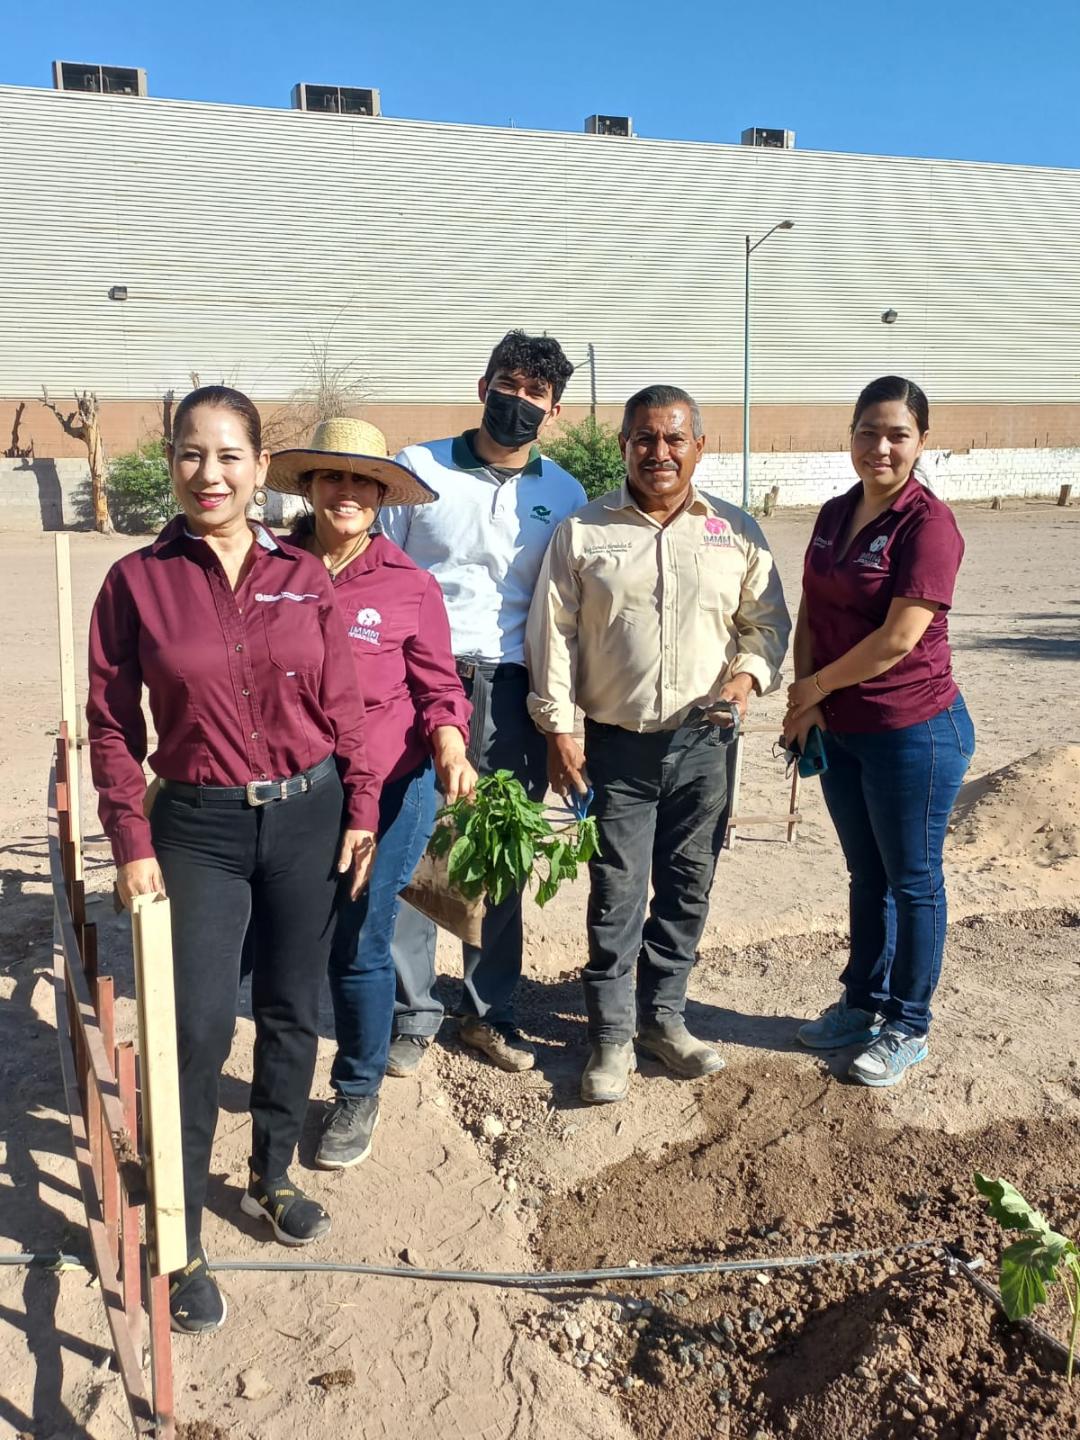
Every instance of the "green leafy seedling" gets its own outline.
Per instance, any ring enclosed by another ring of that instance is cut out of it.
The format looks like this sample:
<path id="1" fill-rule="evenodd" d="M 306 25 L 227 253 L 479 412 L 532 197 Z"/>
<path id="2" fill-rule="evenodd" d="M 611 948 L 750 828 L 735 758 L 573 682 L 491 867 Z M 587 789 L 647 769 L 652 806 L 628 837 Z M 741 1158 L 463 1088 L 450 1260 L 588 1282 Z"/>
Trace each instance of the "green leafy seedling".
<path id="1" fill-rule="evenodd" d="M 465 899 L 475 899 L 485 891 L 494 905 L 536 881 L 536 901 L 542 907 L 555 895 L 563 881 L 575 879 L 579 867 L 599 851 L 597 824 L 592 816 L 554 828 L 546 817 L 544 805 L 530 800 L 522 785 L 509 770 L 500 770 L 478 781 L 474 794 L 440 810 L 429 848 L 435 856 L 446 855 L 448 880 Z"/>
<path id="2" fill-rule="evenodd" d="M 1065 1292 L 1071 1317 L 1070 1343 L 1068 1348 L 1067 1379 L 1071 1385 L 1080 1331 L 1080 1251 L 1073 1240 L 1053 1230 L 1041 1212 L 1034 1210 L 1011 1183 L 1003 1179 L 991 1180 L 976 1171 L 973 1178 L 978 1191 L 987 1198 L 987 1211 L 1004 1229 L 1021 1232 L 1022 1237 L 1003 1249 L 1000 1268 L 1000 1290 L 1006 1313 L 1014 1320 L 1030 1315 L 1036 1305 L 1046 1301 L 1048 1284 L 1060 1282 Z"/>

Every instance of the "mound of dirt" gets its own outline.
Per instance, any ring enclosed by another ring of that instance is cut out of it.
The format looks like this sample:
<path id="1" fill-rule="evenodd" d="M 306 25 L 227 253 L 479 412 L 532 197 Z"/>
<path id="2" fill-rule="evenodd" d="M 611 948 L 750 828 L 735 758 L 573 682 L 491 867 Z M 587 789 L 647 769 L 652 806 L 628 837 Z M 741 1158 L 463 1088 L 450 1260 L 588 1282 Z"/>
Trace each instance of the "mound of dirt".
<path id="1" fill-rule="evenodd" d="M 843 1264 L 641 1283 L 620 1298 L 621 1316 L 592 1324 L 603 1363 L 581 1352 L 573 1317 L 559 1328 L 533 1321 L 561 1356 L 620 1398 L 640 1440 L 812 1440 L 955 1440 L 974 1435 L 1000 1440 L 1064 1440 L 1080 1432 L 1080 1394 L 1069 1390 L 1054 1363 L 931 1250 Z M 706 1137 L 670 1146 L 657 1160 L 636 1155 L 545 1206 L 538 1241 L 543 1258 L 552 1268 L 823 1253 L 938 1239 L 987 1258 L 992 1280 L 1003 1239 L 971 1185 L 974 1168 L 1009 1176 L 1069 1234 L 1080 1230 L 1080 1199 L 1070 1157 L 1080 1140 L 1080 1121 L 1065 1118 L 1000 1122 L 962 1136 L 897 1124 L 887 1096 L 808 1076 L 805 1069 L 780 1056 L 725 1071 L 725 1080 L 702 1091 Z M 1039 1318 L 1065 1340 L 1063 1316 L 1046 1306 Z"/>
<path id="2" fill-rule="evenodd" d="M 1046 868 L 1065 866 L 1080 860 L 1080 743 L 1039 750 L 963 787 L 951 825 L 953 858 L 969 865 L 1005 864 L 1022 879 L 1025 868 L 1030 874 Z"/>

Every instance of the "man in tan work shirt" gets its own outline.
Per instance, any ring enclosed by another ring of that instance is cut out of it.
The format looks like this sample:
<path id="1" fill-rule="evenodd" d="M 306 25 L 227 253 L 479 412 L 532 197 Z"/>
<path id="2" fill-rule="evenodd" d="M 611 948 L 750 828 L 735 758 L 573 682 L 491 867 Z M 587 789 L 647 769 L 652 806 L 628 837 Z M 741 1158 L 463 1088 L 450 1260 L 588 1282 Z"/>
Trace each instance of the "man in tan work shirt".
<path id="1" fill-rule="evenodd" d="M 633 1042 L 683 1078 L 706 1076 L 724 1065 L 714 1048 L 690 1036 L 683 1019 L 689 974 L 706 919 L 727 802 L 727 747 L 732 703 L 744 717 L 749 698 L 776 686 L 791 627 L 778 574 L 760 528 L 745 512 L 695 490 L 692 477 L 705 445 L 700 411 L 690 396 L 673 386 L 652 386 L 630 397 L 619 441 L 627 467 L 626 485 L 592 502 L 557 526 L 541 572 L 527 625 L 526 656 L 531 678 L 530 714 L 548 739 L 550 784 L 564 796 L 594 787 L 601 851 L 589 864 L 588 961 L 583 978 L 592 1050 L 582 1078 L 582 1099 L 595 1103 L 624 1099 L 635 1063 Z M 585 712 L 585 751 L 574 740 L 576 707 Z"/>

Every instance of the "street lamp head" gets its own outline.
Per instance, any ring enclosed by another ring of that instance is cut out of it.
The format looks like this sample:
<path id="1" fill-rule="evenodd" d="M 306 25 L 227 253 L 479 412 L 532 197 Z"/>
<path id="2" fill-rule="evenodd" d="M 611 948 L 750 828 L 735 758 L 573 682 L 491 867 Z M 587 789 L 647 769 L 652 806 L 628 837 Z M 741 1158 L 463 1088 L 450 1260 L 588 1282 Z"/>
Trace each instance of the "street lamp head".
<path id="1" fill-rule="evenodd" d="M 777 228 L 783 230 L 790 230 L 794 228 L 795 222 L 789 219 L 785 219 L 784 221 L 780 222 Z"/>
<path id="2" fill-rule="evenodd" d="M 898 312 L 894 309 L 890 307 L 883 312 L 880 317 L 882 322 L 887 325 L 891 325 L 895 323 L 898 318 Z"/>

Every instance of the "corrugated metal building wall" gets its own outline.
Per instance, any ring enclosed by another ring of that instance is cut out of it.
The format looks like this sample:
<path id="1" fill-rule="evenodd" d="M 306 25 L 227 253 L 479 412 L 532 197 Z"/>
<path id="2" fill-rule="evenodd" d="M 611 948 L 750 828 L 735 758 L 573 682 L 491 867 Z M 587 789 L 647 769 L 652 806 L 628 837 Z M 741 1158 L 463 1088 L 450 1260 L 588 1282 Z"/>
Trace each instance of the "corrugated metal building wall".
<path id="1" fill-rule="evenodd" d="M 466 402 L 491 341 L 511 325 L 552 332 L 576 361 L 595 343 L 601 401 L 614 402 L 657 377 L 678 379 L 704 403 L 731 403 L 741 396 L 743 238 L 790 216 L 797 228 L 775 236 L 754 255 L 754 401 L 798 405 L 848 401 L 871 374 L 893 369 L 919 376 L 936 402 L 1075 402 L 1080 394 L 1080 172 L 495 129 L 0 87 L 0 165 L 6 202 L 0 233 L 0 395 L 19 396 L 92 384 L 103 398 L 154 396 L 198 370 L 204 380 L 225 377 L 261 396 L 283 396 L 302 381 L 309 336 L 333 328 L 335 355 L 358 360 L 373 401 Z M 587 377 L 579 371 L 566 398 L 588 400 Z M 126 304 L 107 300 L 115 283 L 129 287 Z M 901 316 L 892 327 L 879 319 L 889 305 Z"/>

